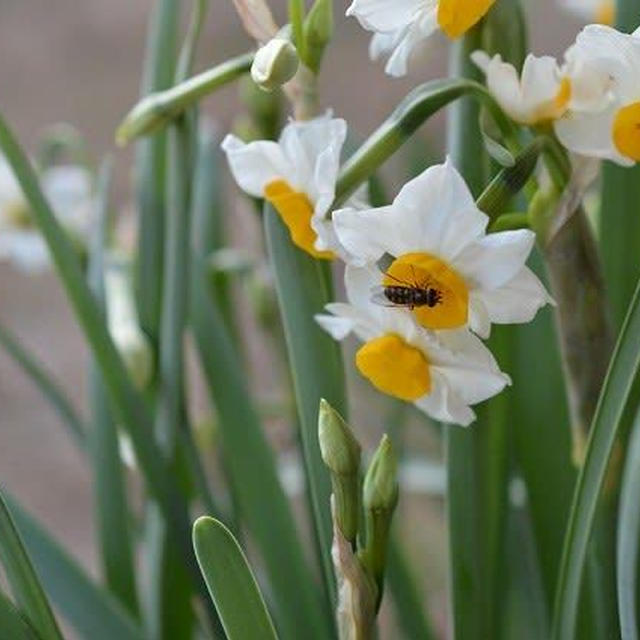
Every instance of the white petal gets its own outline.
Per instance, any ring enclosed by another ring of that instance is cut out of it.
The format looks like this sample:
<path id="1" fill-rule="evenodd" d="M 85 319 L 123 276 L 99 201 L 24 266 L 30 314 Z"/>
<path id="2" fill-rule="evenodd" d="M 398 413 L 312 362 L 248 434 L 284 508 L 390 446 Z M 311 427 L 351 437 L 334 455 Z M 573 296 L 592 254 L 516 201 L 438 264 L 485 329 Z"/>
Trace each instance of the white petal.
<path id="1" fill-rule="evenodd" d="M 371 31 L 387 33 L 395 31 L 405 26 L 415 19 L 417 13 L 422 10 L 425 3 L 424 0 L 395 0 L 391 2 L 387 0 L 354 0 L 346 12 L 346 16 L 355 16 L 363 28 Z"/>
<path id="2" fill-rule="evenodd" d="M 513 278 L 523 267 L 534 245 L 535 235 L 532 231 L 523 229 L 490 234 L 467 246 L 459 255 L 454 262 L 454 266 L 465 278 L 469 282 L 473 283 L 477 287 L 493 289 L 504 284 Z"/>
<path id="3" fill-rule="evenodd" d="M 343 336 L 344 337 L 352 331 L 361 340 L 366 341 L 383 334 L 385 330 L 384 326 L 379 325 L 375 317 L 367 313 L 366 309 L 356 307 L 351 304 L 339 303 L 330 303 L 324 308 L 330 313 L 343 321 L 341 324 L 327 323 L 326 316 L 322 315 L 316 316 L 316 318 L 324 329 L 331 333 L 337 339 L 342 339 L 337 337 L 347 331 Z"/>
<path id="4" fill-rule="evenodd" d="M 611 160 L 623 166 L 632 166 L 635 161 L 620 154 L 616 148 L 612 137 L 613 125 L 619 105 L 615 104 L 600 113 L 595 114 L 585 113 L 569 113 L 554 123 L 555 132 L 563 145 L 572 152 L 585 156 Z"/>
<path id="5" fill-rule="evenodd" d="M 481 338 L 486 340 L 490 337 L 491 331 L 491 320 L 486 307 L 480 296 L 471 291 L 469 298 L 469 315 L 468 322 L 470 330 Z"/>
<path id="6" fill-rule="evenodd" d="M 524 267 L 515 277 L 501 287 L 491 290 L 476 290 L 472 295 L 479 298 L 486 309 L 492 322 L 501 324 L 522 323 L 530 322 L 535 316 L 539 309 L 548 304 L 553 304 L 553 301 L 536 275 L 529 268 Z"/>
<path id="7" fill-rule="evenodd" d="M 423 397 L 416 401 L 415 405 L 435 420 L 451 424 L 456 424 L 462 426 L 468 426 L 475 420 L 476 416 L 474 412 L 465 404 L 453 395 L 447 385 L 438 372 L 433 372 L 432 379 L 432 386 L 430 394 Z"/>
<path id="8" fill-rule="evenodd" d="M 295 172 L 286 160 L 281 148 L 277 143 L 270 141 L 257 141 L 246 144 L 234 135 L 227 135 L 220 146 L 226 152 L 231 172 L 239 187 L 248 194 L 257 197 L 263 197 L 265 186 L 276 179 L 283 179 L 293 188 L 298 188 L 299 184 L 294 184 L 295 178 Z"/>
<path id="9" fill-rule="evenodd" d="M 41 236 L 35 231 L 18 231 L 1 230 L 0 235 L 0 259 L 8 261 L 17 268 L 29 274 L 42 272 L 50 267 L 50 259 L 47 245 Z"/>
<path id="10" fill-rule="evenodd" d="M 317 323 L 336 340 L 340 341 L 346 338 L 354 329 L 354 322 L 351 318 L 322 314 L 316 314 L 314 317 Z"/>
<path id="11" fill-rule="evenodd" d="M 87 232 L 89 228 L 93 205 L 91 177 L 90 173 L 82 167 L 69 165 L 52 167 L 46 170 L 41 177 L 41 183 L 43 191 L 56 215 L 63 224 L 72 229 L 79 232 Z"/>
<path id="12" fill-rule="evenodd" d="M 370 59 L 374 61 L 378 59 L 383 55 L 392 52 L 397 45 L 404 33 L 404 28 L 402 28 L 396 32 L 386 33 L 378 32 L 373 35 L 370 41 L 369 48 L 369 53 Z"/>

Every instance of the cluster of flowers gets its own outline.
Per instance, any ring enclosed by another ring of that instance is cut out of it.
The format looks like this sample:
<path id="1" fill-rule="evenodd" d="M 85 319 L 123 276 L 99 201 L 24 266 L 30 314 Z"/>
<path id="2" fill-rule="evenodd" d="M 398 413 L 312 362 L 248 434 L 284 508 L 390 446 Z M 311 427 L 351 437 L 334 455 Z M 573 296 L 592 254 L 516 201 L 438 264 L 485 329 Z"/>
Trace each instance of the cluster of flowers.
<path id="1" fill-rule="evenodd" d="M 492 323 L 521 323 L 531 321 L 539 309 L 552 300 L 526 263 L 535 241 L 530 229 L 487 234 L 488 219 L 477 207 L 466 184 L 450 162 L 430 168 L 403 186 L 391 205 L 373 209 L 362 201 L 332 212 L 341 151 L 346 135 L 346 123 L 328 114 L 310 121 L 288 123 L 278 141 L 257 141 L 246 144 L 231 134 L 222 143 L 235 180 L 246 193 L 269 201 L 288 228 L 294 244 L 318 259 L 341 258 L 346 264 L 345 281 L 348 303 L 331 303 L 316 321 L 338 341 L 353 333 L 363 342 L 354 359 L 358 371 L 383 393 L 411 402 L 435 419 L 467 426 L 475 419 L 470 406 L 495 395 L 511 382 L 481 340 L 489 336 Z M 489 89 L 505 112 L 516 122 L 528 126 L 553 123 L 557 135 L 570 151 L 629 165 L 640 159 L 640 84 L 635 77 L 640 64 L 640 34 L 624 35 L 605 25 L 586 26 L 560 66 L 553 58 L 528 56 L 520 79 L 515 67 L 478 51 L 472 58 L 485 72 Z M 495 0 L 402 0 L 394 3 L 377 0 L 354 0 L 347 13 L 356 16 L 364 27 L 375 32 L 370 51 L 374 58 L 384 51 L 392 51 L 386 71 L 394 75 L 403 75 L 413 46 L 439 28 L 452 38 L 463 34 L 487 12 Z"/>
<path id="2" fill-rule="evenodd" d="M 509 382 L 509 377 L 500 371 L 492 355 L 477 336 L 488 337 L 492 323 L 528 322 L 550 300 L 538 278 L 524 265 L 534 244 L 534 234 L 528 230 L 508 231 L 486 235 L 488 218 L 478 209 L 464 180 L 450 163 L 432 167 L 405 185 L 390 206 L 371 209 L 361 204 L 328 213 L 333 203 L 341 149 L 346 135 L 346 122 L 327 115 L 305 122 L 292 122 L 285 127 L 278 142 L 259 141 L 246 144 L 230 134 L 223 143 L 233 175 L 242 189 L 252 196 L 265 198 L 278 211 L 296 245 L 318 259 L 342 258 L 346 262 L 345 281 L 348 303 L 331 303 L 326 310 L 331 314 L 317 316 L 318 323 L 338 341 L 353 333 L 364 342 L 356 354 L 356 367 L 376 388 L 389 395 L 414 403 L 434 419 L 466 425 L 475 419 L 469 406 L 499 393 Z"/>

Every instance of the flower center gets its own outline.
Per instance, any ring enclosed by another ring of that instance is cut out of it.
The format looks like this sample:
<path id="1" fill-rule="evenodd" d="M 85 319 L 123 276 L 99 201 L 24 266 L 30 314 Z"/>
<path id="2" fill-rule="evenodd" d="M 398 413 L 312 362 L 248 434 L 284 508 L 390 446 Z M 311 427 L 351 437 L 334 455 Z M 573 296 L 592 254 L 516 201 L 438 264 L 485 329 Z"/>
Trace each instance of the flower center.
<path id="1" fill-rule="evenodd" d="M 6 204 L 3 210 L 4 216 L 9 225 L 15 228 L 26 229 L 32 227 L 33 223 L 31 218 L 30 211 L 26 203 L 22 200 L 17 199 Z"/>
<path id="2" fill-rule="evenodd" d="M 616 116 L 613 126 L 613 140 L 618 151 L 623 155 L 636 161 L 640 161 L 640 101 L 626 106 L 619 110 Z"/>
<path id="3" fill-rule="evenodd" d="M 293 190 L 285 180 L 276 180 L 266 185 L 264 193 L 266 200 L 272 204 L 289 230 L 291 238 L 294 244 L 316 258 L 323 259 L 332 259 L 336 256 L 331 251 L 319 251 L 314 247 L 317 235 L 310 225 L 313 213 L 313 206 L 306 194 Z"/>
<path id="4" fill-rule="evenodd" d="M 404 287 L 412 290 L 414 294 L 413 298 L 418 304 L 409 304 L 418 322 L 429 329 L 449 329 L 465 326 L 468 318 L 468 287 L 458 273 L 443 261 L 433 255 L 425 253 L 409 253 L 397 258 L 386 271 L 383 281 L 384 287 Z"/>
<path id="5" fill-rule="evenodd" d="M 596 10 L 595 17 L 595 22 L 606 25 L 611 26 L 615 23 L 615 3 L 611 0 L 603 0 L 599 5 Z"/>
<path id="6" fill-rule="evenodd" d="M 495 0 L 440 0 L 438 6 L 438 22 L 442 30 L 451 38 L 457 38 L 463 35 L 472 27 L 489 11 Z"/>
<path id="7" fill-rule="evenodd" d="M 566 77 L 562 79 L 559 90 L 554 99 L 553 104 L 556 115 L 557 118 L 565 112 L 572 95 L 572 90 L 571 81 Z"/>
<path id="8" fill-rule="evenodd" d="M 406 401 L 414 401 L 429 393 L 431 389 L 431 379 L 428 360 L 420 350 L 412 346 L 396 335 L 392 334 L 387 334 L 365 343 L 356 353 L 356 365 L 361 374 L 365 377 L 379 390 L 387 394 Z"/>

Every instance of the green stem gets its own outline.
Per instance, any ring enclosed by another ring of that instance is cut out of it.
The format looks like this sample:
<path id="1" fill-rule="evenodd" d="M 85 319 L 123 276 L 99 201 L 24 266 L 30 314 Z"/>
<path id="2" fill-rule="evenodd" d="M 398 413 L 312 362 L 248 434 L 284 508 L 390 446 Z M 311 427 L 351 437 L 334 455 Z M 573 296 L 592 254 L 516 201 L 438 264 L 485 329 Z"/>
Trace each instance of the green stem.
<path id="1" fill-rule="evenodd" d="M 484 86 L 477 82 L 462 78 L 436 80 L 422 85 L 412 91 L 343 166 L 336 187 L 336 198 L 332 209 L 341 204 L 391 156 L 406 142 L 417 129 L 433 115 L 452 102 L 464 96 L 472 97 L 488 109 L 511 148 L 517 151 L 519 146 L 515 139 L 513 128 Z M 478 116 L 477 104 L 473 109 L 476 118 Z"/>
<path id="2" fill-rule="evenodd" d="M 288 7 L 289 21 L 292 27 L 294 43 L 298 51 L 298 54 L 301 60 L 305 60 L 305 44 L 303 28 L 304 22 L 304 15 L 305 11 L 304 0 L 289 0 Z"/>
<path id="3" fill-rule="evenodd" d="M 116 134 L 116 140 L 119 145 L 125 145 L 135 138 L 147 135 L 165 127 L 173 120 L 177 118 L 201 99 L 250 71 L 254 53 L 247 53 L 232 59 L 194 76 L 167 90 L 150 94 L 135 105 L 118 128 Z"/>

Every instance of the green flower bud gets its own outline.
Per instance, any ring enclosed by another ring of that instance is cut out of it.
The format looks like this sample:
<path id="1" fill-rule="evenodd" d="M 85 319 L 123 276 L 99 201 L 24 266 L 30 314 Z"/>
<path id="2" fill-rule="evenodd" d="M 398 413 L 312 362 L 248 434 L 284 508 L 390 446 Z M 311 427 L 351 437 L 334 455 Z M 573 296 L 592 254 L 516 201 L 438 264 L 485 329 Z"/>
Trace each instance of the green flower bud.
<path id="1" fill-rule="evenodd" d="M 334 508 L 337 524 L 345 538 L 354 545 L 357 537 L 360 513 L 360 479 L 359 475 L 361 451 L 360 446 L 352 434 L 348 426 L 339 414 L 323 399 L 320 401 L 319 420 L 319 439 L 322 458 L 331 473 L 331 479 L 334 498 Z"/>
<path id="2" fill-rule="evenodd" d="M 363 499 L 365 511 L 366 545 L 359 555 L 362 563 L 370 572 L 378 585 L 378 607 L 382 598 L 387 549 L 392 518 L 398 499 L 397 466 L 397 459 L 390 440 L 385 434 L 382 439 L 367 471 L 364 482 Z"/>
<path id="3" fill-rule="evenodd" d="M 333 0 L 316 0 L 309 12 L 304 23 L 305 63 L 314 73 L 318 73 L 325 48 L 332 36 L 333 32 Z"/>
<path id="4" fill-rule="evenodd" d="M 276 37 L 259 49 L 255 56 L 251 69 L 251 77 L 257 85 L 264 90 L 271 91 L 281 86 L 293 78 L 298 68 L 299 60 L 296 49 L 288 40 Z"/>
<path id="5" fill-rule="evenodd" d="M 368 509 L 378 511 L 393 511 L 396 505 L 398 497 L 397 468 L 397 459 L 390 440 L 385 433 L 371 461 L 364 482 L 364 506 Z"/>

